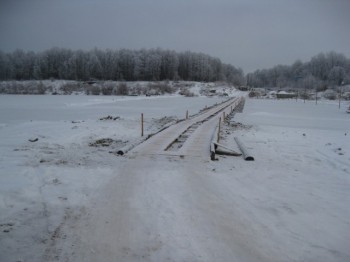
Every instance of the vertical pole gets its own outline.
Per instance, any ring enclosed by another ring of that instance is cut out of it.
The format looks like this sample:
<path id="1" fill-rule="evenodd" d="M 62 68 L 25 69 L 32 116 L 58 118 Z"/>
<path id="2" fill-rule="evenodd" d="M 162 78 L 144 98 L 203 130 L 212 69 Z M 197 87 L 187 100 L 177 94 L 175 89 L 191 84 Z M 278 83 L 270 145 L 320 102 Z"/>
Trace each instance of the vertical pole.
<path id="1" fill-rule="evenodd" d="M 141 137 L 145 136 L 144 135 L 144 116 L 142 112 L 141 114 Z"/>
<path id="2" fill-rule="evenodd" d="M 186 112 L 186 121 L 188 118 L 188 109 Z"/>
<path id="3" fill-rule="evenodd" d="M 316 106 L 317 104 L 317 98 L 318 100 L 317 95 L 317 88 L 315 92 L 316 94 Z"/>
<path id="4" fill-rule="evenodd" d="M 223 111 L 223 121 L 225 121 L 225 111 Z"/>
<path id="5" fill-rule="evenodd" d="M 220 136 L 221 122 L 221 116 L 219 119 L 218 131 L 217 138 L 217 142 L 219 142 Z"/>

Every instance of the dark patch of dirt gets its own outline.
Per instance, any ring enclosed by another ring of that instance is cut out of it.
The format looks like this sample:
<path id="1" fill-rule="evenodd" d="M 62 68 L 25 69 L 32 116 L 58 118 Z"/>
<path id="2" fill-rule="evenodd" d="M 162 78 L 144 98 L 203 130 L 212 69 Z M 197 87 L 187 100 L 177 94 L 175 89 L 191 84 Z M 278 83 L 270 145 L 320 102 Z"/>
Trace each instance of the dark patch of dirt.
<path id="1" fill-rule="evenodd" d="M 113 120 L 114 121 L 120 119 L 120 117 L 118 116 L 114 117 L 109 115 L 108 116 L 100 118 L 99 120 L 103 121 L 104 120 Z"/>
<path id="2" fill-rule="evenodd" d="M 89 146 L 94 147 L 108 147 L 114 145 L 118 145 L 126 143 L 121 140 L 114 140 L 110 138 L 101 138 L 103 139 L 99 139 L 93 142 L 89 143 Z"/>

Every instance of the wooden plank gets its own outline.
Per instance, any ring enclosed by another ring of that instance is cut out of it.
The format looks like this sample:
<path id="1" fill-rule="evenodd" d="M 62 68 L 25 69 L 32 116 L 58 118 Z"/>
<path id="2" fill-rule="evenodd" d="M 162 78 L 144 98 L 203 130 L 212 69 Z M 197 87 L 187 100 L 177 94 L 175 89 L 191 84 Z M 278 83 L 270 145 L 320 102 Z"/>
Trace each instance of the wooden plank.
<path id="1" fill-rule="evenodd" d="M 225 146 L 219 143 L 215 142 L 212 143 L 214 144 L 218 147 L 221 147 L 231 152 L 227 152 L 231 154 L 229 155 L 240 156 L 243 154 L 236 152 L 236 151 Z M 216 149 L 217 151 L 217 148 Z"/>

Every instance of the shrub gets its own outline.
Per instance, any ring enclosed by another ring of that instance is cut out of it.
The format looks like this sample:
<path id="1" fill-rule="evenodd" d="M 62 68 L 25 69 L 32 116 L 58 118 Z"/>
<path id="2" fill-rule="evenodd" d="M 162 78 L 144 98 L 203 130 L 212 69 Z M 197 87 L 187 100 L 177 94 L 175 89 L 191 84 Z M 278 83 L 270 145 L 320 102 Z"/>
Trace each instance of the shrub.
<path id="1" fill-rule="evenodd" d="M 187 97 L 193 97 L 196 95 L 187 89 L 182 89 L 179 93 L 179 94 L 184 96 Z"/>
<path id="2" fill-rule="evenodd" d="M 81 91 L 81 87 L 79 83 L 68 83 L 64 84 L 64 85 L 60 87 L 60 89 L 63 93 L 65 95 L 69 95 L 73 93 L 75 91 Z"/>
<path id="3" fill-rule="evenodd" d="M 43 84 L 41 81 L 40 81 L 38 85 L 37 86 L 37 94 L 41 94 L 41 95 L 45 94 L 47 89 Z"/>
<path id="4" fill-rule="evenodd" d="M 105 82 L 107 83 L 104 83 L 101 89 L 102 94 L 105 95 L 112 95 L 114 88 L 114 87 L 113 83 L 109 82 Z"/>
<path id="5" fill-rule="evenodd" d="M 129 94 L 134 95 L 139 95 L 143 94 L 143 90 L 140 84 L 136 84 L 136 86 L 135 86 L 130 90 Z"/>
<path id="6" fill-rule="evenodd" d="M 309 100 L 311 97 L 311 95 L 307 93 L 306 93 L 303 91 L 299 93 L 299 98 L 302 99 Z"/>
<path id="7" fill-rule="evenodd" d="M 334 90 L 328 89 L 324 92 L 324 95 L 323 93 L 324 98 L 331 100 L 335 100 L 337 96 L 336 92 Z"/>
<path id="8" fill-rule="evenodd" d="M 116 90 L 116 95 L 122 96 L 124 95 L 128 95 L 128 88 L 126 83 L 119 83 Z"/>
<path id="9" fill-rule="evenodd" d="M 252 98 L 255 97 L 260 97 L 260 92 L 255 91 L 251 91 L 251 93 L 250 91 L 248 96 Z"/>
<path id="10" fill-rule="evenodd" d="M 48 89 L 42 82 L 32 81 L 21 82 L 19 81 L 11 81 L 7 82 L 3 82 L 0 89 L 0 93 L 11 94 L 19 94 L 30 95 L 45 94 L 47 89 Z"/>
<path id="11" fill-rule="evenodd" d="M 175 90 L 168 84 L 165 82 L 158 82 L 156 83 L 152 83 L 148 84 L 148 91 L 147 93 L 163 94 L 167 93 L 172 94 L 170 93 L 174 93 Z"/>
<path id="12" fill-rule="evenodd" d="M 95 86 L 87 86 L 85 89 L 86 94 L 89 95 L 100 95 L 101 89 L 99 86 L 93 85 Z"/>

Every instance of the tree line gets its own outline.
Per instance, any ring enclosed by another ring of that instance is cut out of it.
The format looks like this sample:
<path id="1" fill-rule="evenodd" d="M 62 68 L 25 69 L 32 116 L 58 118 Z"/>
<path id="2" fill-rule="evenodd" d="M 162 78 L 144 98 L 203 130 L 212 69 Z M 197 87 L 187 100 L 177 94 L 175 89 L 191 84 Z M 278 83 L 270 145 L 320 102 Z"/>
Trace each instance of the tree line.
<path id="1" fill-rule="evenodd" d="M 315 89 L 320 90 L 333 89 L 338 86 L 346 84 L 350 84 L 350 60 L 344 55 L 333 51 L 325 54 L 321 53 L 313 57 L 312 57 L 310 61 L 304 63 L 298 60 L 291 65 L 278 65 L 269 69 L 257 70 L 255 72 L 247 74 L 246 78 L 247 80 L 247 85 L 251 87 L 271 87 L 286 88 L 284 87 L 296 88 Z"/>
<path id="2" fill-rule="evenodd" d="M 221 60 L 202 53 L 197 53 L 188 51 L 184 52 L 177 52 L 169 50 L 157 49 L 148 49 L 134 50 L 124 49 L 114 50 L 110 49 L 102 50 L 96 48 L 90 51 L 65 49 L 55 47 L 42 52 L 24 51 L 20 49 L 7 53 L 0 51 L 0 80 L 34 80 L 55 79 L 78 80 L 84 81 L 93 79 L 100 80 L 129 81 L 151 81 L 172 80 L 201 81 L 205 82 L 224 81 L 231 83 L 238 86 L 245 82 L 244 74 L 242 70 L 231 65 L 222 63 Z"/>

